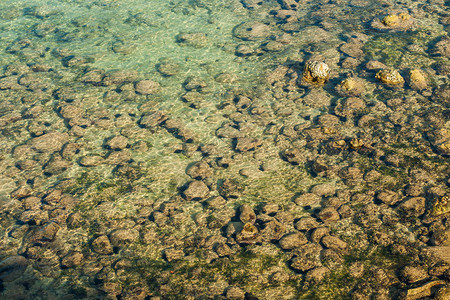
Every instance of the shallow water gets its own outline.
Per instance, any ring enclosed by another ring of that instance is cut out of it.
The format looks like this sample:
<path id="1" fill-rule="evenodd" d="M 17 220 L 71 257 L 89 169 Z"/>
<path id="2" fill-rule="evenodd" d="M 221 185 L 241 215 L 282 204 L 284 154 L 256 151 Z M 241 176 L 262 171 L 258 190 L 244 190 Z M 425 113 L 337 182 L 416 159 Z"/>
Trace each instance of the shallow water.
<path id="1" fill-rule="evenodd" d="M 449 297 L 450 209 L 450 142 L 449 95 L 450 51 L 448 2 L 438 0 L 420 1 L 326 1 L 265 0 L 119 1 L 107 0 L 13 1 L 0 2 L 0 150 L 0 217 L 2 236 L 0 251 L 0 291 L 5 299 L 395 299 L 445 299 Z"/>

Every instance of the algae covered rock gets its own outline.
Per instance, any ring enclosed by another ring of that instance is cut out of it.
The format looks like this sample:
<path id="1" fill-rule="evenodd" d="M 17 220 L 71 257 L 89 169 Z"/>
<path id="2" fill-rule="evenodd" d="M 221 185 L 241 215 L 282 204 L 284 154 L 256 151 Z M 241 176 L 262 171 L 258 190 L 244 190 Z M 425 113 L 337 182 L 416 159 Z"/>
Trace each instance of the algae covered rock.
<path id="1" fill-rule="evenodd" d="M 372 22 L 372 27 L 379 30 L 406 30 L 411 28 L 414 24 L 413 18 L 407 13 L 401 13 L 397 14 L 390 14 L 386 16 L 384 16 L 381 20 L 377 19 Z"/>
<path id="2" fill-rule="evenodd" d="M 403 86 L 404 82 L 405 82 L 403 78 L 398 71 L 390 69 L 385 69 L 378 72 L 375 77 L 380 81 L 388 86 L 399 87 Z"/>
<path id="3" fill-rule="evenodd" d="M 412 69 L 411 71 L 410 69 L 408 76 L 409 82 L 408 82 L 410 87 L 415 90 L 422 90 L 427 88 L 428 87 L 427 80 L 426 76 L 422 70 L 418 69 Z"/>
<path id="4" fill-rule="evenodd" d="M 303 233 L 299 232 L 295 233 L 288 234 L 282 237 L 279 242 L 280 247 L 285 250 L 288 250 L 296 248 L 307 243 L 308 241 L 306 237 Z"/>
<path id="5" fill-rule="evenodd" d="M 450 38 L 445 38 L 435 44 L 433 51 L 435 55 L 437 55 L 445 57 L 450 57 Z"/>
<path id="6" fill-rule="evenodd" d="M 142 81 L 138 81 L 135 85 L 135 89 L 136 93 L 144 95 L 153 94 L 158 93 L 160 90 L 160 84 L 152 80 L 140 80 Z"/>
<path id="7" fill-rule="evenodd" d="M 365 87 L 364 86 L 364 82 L 361 80 L 353 77 L 349 77 L 351 78 L 344 79 L 340 84 L 336 86 L 336 90 L 340 95 L 345 96 L 357 96 L 361 95 L 364 91 Z"/>
<path id="8" fill-rule="evenodd" d="M 391 27 L 395 27 L 399 26 L 406 21 L 410 20 L 411 18 L 411 16 L 409 14 L 405 13 L 401 13 L 397 15 L 396 14 L 392 14 L 384 17 L 381 21 L 385 26 Z"/>
<path id="9" fill-rule="evenodd" d="M 311 61 L 306 63 L 302 76 L 300 79 L 300 85 L 315 85 L 320 86 L 327 82 L 329 78 L 330 74 L 330 68 L 326 63 L 317 61 Z"/>
<path id="10" fill-rule="evenodd" d="M 253 244 L 259 242 L 261 242 L 261 236 L 258 229 L 252 224 L 250 223 L 246 223 L 240 232 L 236 234 L 236 240 L 238 243 L 247 244 Z"/>
<path id="11" fill-rule="evenodd" d="M 10 256 L 0 262 L 0 280 L 4 282 L 8 282 L 13 281 L 18 278 L 22 276 L 22 275 L 25 271 L 28 265 L 28 261 L 25 257 L 21 256 Z"/>
<path id="12" fill-rule="evenodd" d="M 97 253 L 99 254 L 106 255 L 111 254 L 113 253 L 113 249 L 109 239 L 106 235 L 101 235 L 93 240 L 91 244 L 92 250 Z"/>
<path id="13" fill-rule="evenodd" d="M 399 210 L 404 216 L 409 217 L 415 216 L 417 217 L 421 215 L 425 212 L 425 198 L 423 197 L 414 197 L 409 199 L 408 199 L 400 204 L 398 207 Z"/>
<path id="14" fill-rule="evenodd" d="M 194 180 L 189 183 L 183 192 L 183 194 L 187 200 L 191 200 L 200 199 L 206 198 L 209 194 L 209 189 L 206 184 L 202 181 L 198 180 Z"/>

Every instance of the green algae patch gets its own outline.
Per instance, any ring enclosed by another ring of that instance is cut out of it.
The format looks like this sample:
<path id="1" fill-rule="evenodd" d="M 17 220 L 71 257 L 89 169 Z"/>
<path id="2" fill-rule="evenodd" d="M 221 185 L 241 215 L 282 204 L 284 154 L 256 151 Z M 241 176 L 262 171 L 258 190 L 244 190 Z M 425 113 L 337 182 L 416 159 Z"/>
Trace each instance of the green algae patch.
<path id="1" fill-rule="evenodd" d="M 372 59 L 380 61 L 384 63 L 389 66 L 395 66 L 399 63 L 402 56 L 404 52 L 404 47 L 408 45 L 409 42 L 407 37 L 403 37 L 398 34 L 393 35 L 391 34 L 383 34 L 375 37 L 371 39 L 365 44 L 364 49 L 364 53 Z"/>
<path id="2" fill-rule="evenodd" d="M 431 41 L 442 34 L 441 29 L 437 28 L 430 29 L 428 28 L 419 28 L 418 30 L 411 32 L 405 32 L 385 33 L 379 34 L 370 39 L 364 46 L 364 51 L 369 58 L 371 59 L 380 61 L 391 67 L 407 67 L 422 68 L 429 67 L 433 62 L 428 53 L 420 51 L 416 51 L 412 52 L 406 48 L 410 45 L 416 45 L 419 49 L 420 47 L 427 49 Z"/>

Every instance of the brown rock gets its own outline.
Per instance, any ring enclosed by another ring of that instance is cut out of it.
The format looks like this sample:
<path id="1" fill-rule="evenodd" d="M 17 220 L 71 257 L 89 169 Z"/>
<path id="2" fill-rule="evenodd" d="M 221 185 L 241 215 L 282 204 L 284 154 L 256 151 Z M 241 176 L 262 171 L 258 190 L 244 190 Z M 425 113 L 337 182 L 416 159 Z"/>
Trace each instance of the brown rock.
<path id="1" fill-rule="evenodd" d="M 360 98 L 355 97 L 352 97 L 345 99 L 338 102 L 335 108 L 335 114 L 339 116 L 348 118 L 349 117 L 355 116 L 362 113 L 366 107 L 365 102 Z"/>
<path id="2" fill-rule="evenodd" d="M 279 240 L 279 244 L 282 249 L 286 250 L 290 250 L 298 247 L 307 243 L 308 241 L 304 234 L 300 232 L 296 232 L 298 233 L 292 233 L 284 236 Z"/>
<path id="3" fill-rule="evenodd" d="M 330 271 L 328 268 L 324 267 L 318 267 L 316 268 L 311 270 L 307 272 L 305 279 L 306 282 L 316 284 L 321 282 Z"/>
<path id="4" fill-rule="evenodd" d="M 358 96 L 363 93 L 365 88 L 364 86 L 364 82 L 360 79 L 354 78 L 355 77 L 351 77 L 343 80 L 340 84 L 336 86 L 336 90 L 340 95 L 345 96 Z"/>
<path id="5" fill-rule="evenodd" d="M 301 217 L 295 224 L 295 228 L 298 230 L 306 231 L 312 228 L 318 227 L 319 225 L 315 218 L 311 217 Z"/>
<path id="6" fill-rule="evenodd" d="M 360 57 L 364 55 L 364 53 L 362 49 L 363 44 L 355 42 L 349 42 L 351 43 L 346 43 L 341 46 L 340 47 L 340 51 L 348 55 L 349 56 L 356 57 Z"/>
<path id="7" fill-rule="evenodd" d="M 369 61 L 366 65 L 366 69 L 371 70 L 375 70 L 386 69 L 387 67 L 386 65 L 378 61 Z"/>
<path id="8" fill-rule="evenodd" d="M 299 149 L 298 148 L 294 148 L 292 149 L 286 149 L 286 150 L 282 152 L 282 156 L 285 160 L 294 165 L 299 165 L 305 163 L 306 161 L 305 153 Z"/>
<path id="9" fill-rule="evenodd" d="M 133 70 L 112 70 L 106 74 L 102 81 L 103 85 L 108 86 L 112 85 L 116 85 L 128 82 L 132 82 L 136 80 L 138 76 L 138 75 L 137 71 Z"/>
<path id="10" fill-rule="evenodd" d="M 226 299 L 235 300 L 241 300 L 245 299 L 245 292 L 240 288 L 235 286 L 231 286 L 227 288 L 226 293 Z"/>
<path id="11" fill-rule="evenodd" d="M 438 229 L 433 232 L 433 233 L 430 240 L 431 244 L 435 246 L 450 246 L 450 229 Z"/>
<path id="12" fill-rule="evenodd" d="M 52 152 L 59 151 L 61 150 L 63 145 L 68 141 L 69 137 L 68 133 L 51 132 L 38 137 L 32 139 L 31 142 L 31 146 L 36 150 L 40 152 Z"/>
<path id="13" fill-rule="evenodd" d="M 64 257 L 61 261 L 61 266 L 65 268 L 72 268 L 80 265 L 82 262 L 84 258 L 83 254 L 80 252 L 74 251 L 76 252 L 73 252 Z"/>
<path id="14" fill-rule="evenodd" d="M 165 121 L 168 119 L 168 118 L 167 114 L 163 111 L 156 111 L 148 113 L 144 114 L 139 122 L 141 126 L 148 128 L 154 127 L 160 125 Z"/>
<path id="15" fill-rule="evenodd" d="M 89 156 L 85 156 L 80 159 L 79 164 L 86 167 L 91 167 L 100 165 L 104 163 L 105 161 L 106 160 L 102 157 L 97 155 L 87 155 Z"/>
<path id="16" fill-rule="evenodd" d="M 272 220 L 265 223 L 264 222 L 264 227 L 260 232 L 262 237 L 264 241 L 276 241 L 280 239 L 284 234 L 286 230 L 286 228 L 283 224 L 276 220 Z M 263 215 L 259 215 L 258 218 L 261 216 Z"/>
<path id="17" fill-rule="evenodd" d="M 267 37 L 271 34 L 271 31 L 269 26 L 262 23 L 256 22 L 247 22 L 239 25 L 234 28 L 233 32 L 234 36 L 243 40 L 251 40 L 251 41 L 263 39 Z"/>
<path id="18" fill-rule="evenodd" d="M 319 212 L 318 217 L 324 222 L 331 222 L 336 221 L 340 219 L 339 213 L 337 211 L 334 207 L 326 207 Z"/>
<path id="19" fill-rule="evenodd" d="M 398 71 L 389 69 L 385 69 L 378 72 L 375 77 L 383 83 L 389 86 L 396 86 L 400 87 L 404 85 L 404 80 L 403 78 Z"/>
<path id="20" fill-rule="evenodd" d="M 311 89 L 302 99 L 304 104 L 310 107 L 315 108 L 327 107 L 330 106 L 331 102 L 331 98 L 329 94 L 325 91 L 322 89 L 314 88 L 316 89 Z"/>
<path id="21" fill-rule="evenodd" d="M 421 90 L 426 89 L 428 85 L 426 76 L 424 72 L 422 70 L 418 69 L 413 69 L 409 71 L 408 78 L 408 82 L 410 87 L 416 90 Z"/>
<path id="22" fill-rule="evenodd" d="M 435 44 L 434 49 L 434 53 L 445 57 L 450 57 L 450 38 L 445 38 Z"/>
<path id="23" fill-rule="evenodd" d="M 28 261 L 25 257 L 21 256 L 10 256 L 0 262 L 0 280 L 4 282 L 10 282 L 22 276 L 26 269 L 28 265 Z"/>
<path id="24" fill-rule="evenodd" d="M 256 215 L 252 208 L 247 204 L 243 204 L 240 208 L 240 213 L 239 217 L 242 223 L 249 223 L 253 224 L 254 223 L 256 219 Z"/>
<path id="25" fill-rule="evenodd" d="M 111 254 L 113 253 L 113 249 L 111 244 L 107 236 L 105 235 L 101 235 L 93 240 L 91 244 L 91 247 L 93 251 L 99 254 L 106 255 Z"/>
<path id="26" fill-rule="evenodd" d="M 255 138 L 243 137 L 238 137 L 240 138 L 236 138 L 236 141 L 234 149 L 239 152 L 246 152 L 252 150 L 254 150 L 258 147 L 262 145 L 262 141 L 259 139 Z"/>
<path id="27" fill-rule="evenodd" d="M 247 244 L 253 244 L 261 241 L 261 236 L 258 230 L 255 226 L 250 223 L 246 223 L 240 232 L 236 234 L 236 240 L 238 243 Z"/>
<path id="28" fill-rule="evenodd" d="M 295 199 L 295 203 L 300 206 L 307 206 L 314 207 L 318 207 L 320 206 L 320 202 L 322 199 L 323 198 L 313 193 L 305 193 L 299 196 Z"/>
<path id="29" fill-rule="evenodd" d="M 315 229 L 314 230 L 311 234 L 310 238 L 314 243 L 318 243 L 321 241 L 322 237 L 329 235 L 330 231 L 330 229 L 326 227 L 319 227 Z"/>
<path id="30" fill-rule="evenodd" d="M 169 262 L 182 259 L 185 255 L 183 251 L 184 250 L 171 249 L 168 249 L 164 250 L 164 255 L 165 259 Z"/>
<path id="31" fill-rule="evenodd" d="M 186 173 L 188 175 L 192 178 L 197 180 L 206 178 L 212 176 L 213 172 L 212 168 L 211 168 L 207 162 L 203 161 L 199 161 L 188 167 Z"/>
<path id="32" fill-rule="evenodd" d="M 34 232 L 33 239 L 33 240 L 43 242 L 49 242 L 54 240 L 60 228 L 60 226 L 54 222 L 50 222 L 46 224 L 43 227 L 38 230 Z"/>
<path id="33" fill-rule="evenodd" d="M 83 111 L 80 107 L 73 105 L 63 105 L 65 106 L 61 107 L 60 112 L 61 116 L 66 119 L 79 118 L 81 118 L 83 113 Z"/>
<path id="34" fill-rule="evenodd" d="M 125 137 L 121 135 L 118 135 L 111 138 L 106 142 L 105 146 L 113 150 L 121 150 L 127 147 L 128 143 L 128 139 Z"/>
<path id="35" fill-rule="evenodd" d="M 109 239 L 112 245 L 117 247 L 121 246 L 138 241 L 139 237 L 139 233 L 137 230 L 129 229 L 119 229 L 114 231 L 109 235 Z"/>
<path id="36" fill-rule="evenodd" d="M 320 261 L 320 253 L 323 248 L 316 244 L 306 244 L 296 249 L 295 252 L 298 256 L 294 257 L 291 262 L 290 266 L 295 269 L 304 272 L 313 269 L 317 267 L 321 267 L 322 265 Z"/>
<path id="37" fill-rule="evenodd" d="M 201 48 L 206 46 L 208 41 L 207 40 L 207 36 L 205 33 L 199 32 L 195 32 L 191 33 L 182 33 L 178 35 L 177 34 L 176 41 L 179 43 L 184 45 L 191 46 L 197 48 Z"/>
<path id="38" fill-rule="evenodd" d="M 428 276 L 427 272 L 423 269 L 418 267 L 410 266 L 406 266 L 401 270 L 400 274 L 403 280 L 408 283 L 413 283 L 426 279 Z"/>
<path id="39" fill-rule="evenodd" d="M 191 200 L 202 199 L 206 198 L 209 194 L 209 189 L 205 183 L 202 181 L 196 180 L 190 182 L 187 187 L 183 192 L 184 195 L 187 200 Z"/>
<path id="40" fill-rule="evenodd" d="M 328 235 L 326 236 L 324 236 L 321 240 L 322 243 L 326 248 L 334 250 L 338 252 L 340 252 L 346 249 L 348 244 L 337 237 Z"/>
<path id="41" fill-rule="evenodd" d="M 160 84 L 157 82 L 150 80 L 140 80 L 142 81 L 138 81 L 135 85 L 135 92 L 143 95 L 155 94 L 159 92 L 160 90 Z"/>
<path id="42" fill-rule="evenodd" d="M 407 217 L 418 216 L 422 215 L 425 211 L 425 198 L 421 197 L 413 197 L 403 202 L 398 206 L 398 210 L 402 213 Z"/>
<path id="43" fill-rule="evenodd" d="M 311 188 L 311 193 L 315 194 L 319 196 L 323 196 L 328 197 L 334 195 L 336 192 L 336 187 L 332 184 L 328 183 L 324 183 L 322 184 L 318 184 Z"/>

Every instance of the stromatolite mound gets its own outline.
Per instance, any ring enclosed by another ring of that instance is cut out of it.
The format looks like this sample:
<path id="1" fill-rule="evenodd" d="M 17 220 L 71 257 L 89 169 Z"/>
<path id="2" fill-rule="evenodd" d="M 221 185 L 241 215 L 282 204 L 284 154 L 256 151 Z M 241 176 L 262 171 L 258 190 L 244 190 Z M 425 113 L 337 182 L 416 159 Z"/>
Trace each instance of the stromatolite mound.
<path id="1" fill-rule="evenodd" d="M 376 75 L 376 79 L 389 86 L 395 87 L 399 87 L 403 86 L 404 82 L 405 82 L 403 78 L 398 71 L 390 69 L 386 69 L 379 71 Z"/>
<path id="2" fill-rule="evenodd" d="M 305 67 L 299 83 L 301 85 L 315 85 L 320 86 L 327 82 L 329 78 L 330 72 L 330 68 L 326 63 L 322 62 L 314 61 L 310 61 L 305 64 Z"/>

